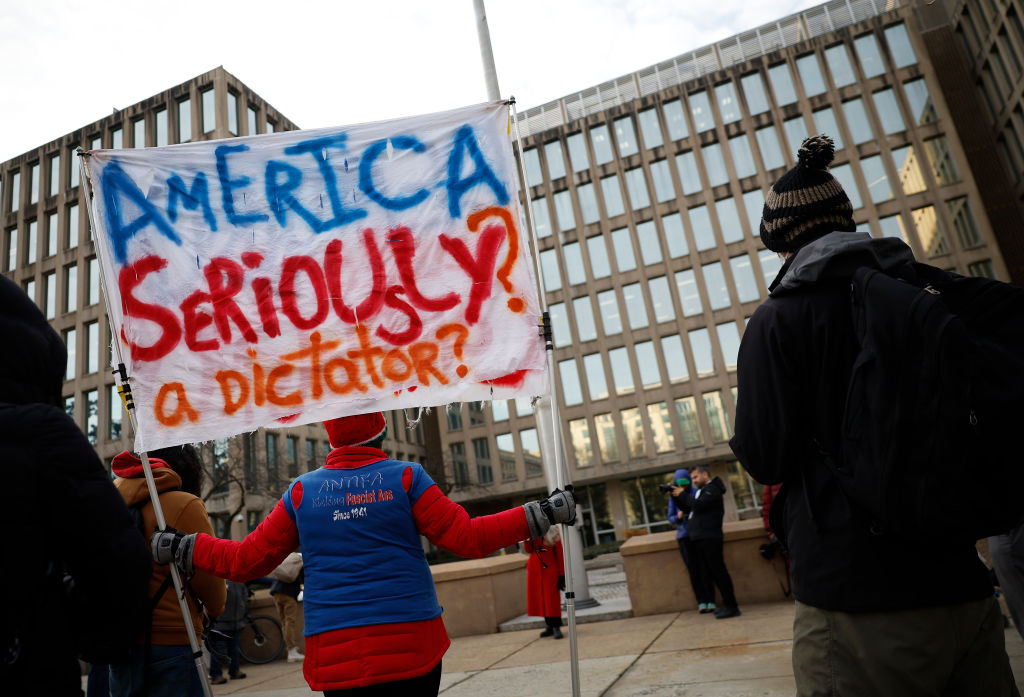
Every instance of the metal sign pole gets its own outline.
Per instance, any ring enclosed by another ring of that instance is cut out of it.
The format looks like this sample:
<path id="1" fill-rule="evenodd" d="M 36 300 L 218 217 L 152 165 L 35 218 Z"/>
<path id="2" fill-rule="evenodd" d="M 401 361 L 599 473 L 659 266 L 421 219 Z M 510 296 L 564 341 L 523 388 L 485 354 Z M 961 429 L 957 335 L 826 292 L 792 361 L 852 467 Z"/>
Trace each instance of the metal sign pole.
<path id="1" fill-rule="evenodd" d="M 202 649 L 195 632 L 179 570 L 175 564 L 171 562 L 169 569 L 173 584 L 178 600 L 194 661 L 205 697 L 214 697 L 207 677 L 207 672 L 202 661 Z M 112 372 L 119 375 L 121 382 L 120 388 L 134 431 L 136 427 L 136 417 L 134 401 L 131 395 L 129 380 L 122 356 L 119 337 L 113 335 L 112 342 L 118 363 L 118 368 Z M 158 528 L 162 530 L 167 527 L 147 452 L 140 453 L 144 473 Z M 89 153 L 80 148 L 76 151 L 80 158 L 80 180 L 87 185 L 85 200 L 91 230 L 98 230 L 95 220 L 92 199 L 91 175 L 87 160 Z M 103 274 L 103 263 L 98 264 L 101 277 L 100 287 L 103 293 L 104 306 L 108 321 L 108 325 L 112 326 L 110 319 L 109 300 L 106 296 Z M 97 255 L 103 254 L 103 246 L 96 244 Z"/>

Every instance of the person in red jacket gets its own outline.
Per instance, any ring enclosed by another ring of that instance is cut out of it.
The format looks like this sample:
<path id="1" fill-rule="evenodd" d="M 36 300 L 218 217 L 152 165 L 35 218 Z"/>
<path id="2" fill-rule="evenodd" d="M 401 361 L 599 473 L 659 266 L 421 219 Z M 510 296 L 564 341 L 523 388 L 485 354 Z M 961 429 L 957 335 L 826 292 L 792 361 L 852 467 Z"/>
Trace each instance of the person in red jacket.
<path id="1" fill-rule="evenodd" d="M 556 639 L 562 639 L 561 624 L 561 600 L 559 592 L 565 588 L 564 577 L 563 548 L 558 527 L 552 526 L 542 538 L 524 542 L 524 550 L 531 554 L 527 564 L 527 615 L 544 617 L 547 627 L 539 636 L 543 637 L 552 636 Z"/>
<path id="2" fill-rule="evenodd" d="M 553 492 L 549 498 L 487 516 L 470 518 L 463 508 L 445 497 L 420 464 L 391 460 L 380 448 L 387 429 L 383 413 L 374 413 L 324 421 L 332 447 L 324 466 L 295 479 L 269 516 L 242 541 L 221 540 L 205 534 L 185 535 L 170 529 L 152 535 L 152 555 L 158 563 L 176 562 L 187 574 L 198 569 L 240 582 L 266 575 L 301 543 L 305 570 L 304 603 L 306 649 L 303 671 L 310 688 L 331 697 L 358 693 L 359 688 L 376 687 L 374 694 L 437 695 L 443 655 L 450 644 L 419 535 L 442 548 L 466 558 L 481 557 L 522 540 L 539 538 L 555 523 L 571 523 L 575 518 L 575 500 L 571 487 Z"/>

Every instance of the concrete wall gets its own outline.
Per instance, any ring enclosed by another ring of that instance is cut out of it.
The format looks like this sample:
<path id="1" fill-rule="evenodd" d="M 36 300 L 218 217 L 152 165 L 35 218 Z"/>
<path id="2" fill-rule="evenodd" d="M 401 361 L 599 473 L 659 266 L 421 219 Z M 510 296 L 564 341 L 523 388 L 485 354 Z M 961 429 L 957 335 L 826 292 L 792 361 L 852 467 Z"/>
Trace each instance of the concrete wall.
<path id="1" fill-rule="evenodd" d="M 444 610 L 443 619 L 450 637 L 456 637 L 497 632 L 500 623 L 526 613 L 526 564 L 528 557 L 524 554 L 510 554 L 475 560 L 469 560 L 431 566 L 439 602 Z"/>
<path id="2" fill-rule="evenodd" d="M 674 531 L 632 537 L 624 543 L 620 550 L 634 616 L 639 616 L 693 609 L 697 606 L 687 571 L 679 552 Z M 771 562 L 765 560 L 758 552 L 759 546 L 768 540 L 760 519 L 724 523 L 724 559 L 733 582 L 738 603 L 745 604 L 783 600 L 785 596 L 780 585 L 780 579 L 788 585 L 782 560 L 777 557 Z"/>

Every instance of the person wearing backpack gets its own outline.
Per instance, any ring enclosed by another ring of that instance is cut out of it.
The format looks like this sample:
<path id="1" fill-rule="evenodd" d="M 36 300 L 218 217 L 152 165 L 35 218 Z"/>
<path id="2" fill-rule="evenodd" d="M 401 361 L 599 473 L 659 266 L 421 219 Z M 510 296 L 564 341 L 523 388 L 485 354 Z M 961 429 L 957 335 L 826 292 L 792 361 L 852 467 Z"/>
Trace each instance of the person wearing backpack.
<path id="1" fill-rule="evenodd" d="M 112 697 L 203 697 L 201 680 L 195 665 L 179 602 L 167 567 L 153 563 L 147 590 L 151 609 L 148 626 L 136 638 L 136 649 L 130 659 L 110 665 L 110 688 Z M 204 505 L 199 497 L 202 487 L 203 473 L 198 454 L 192 445 L 184 445 L 155 450 L 148 454 L 166 524 L 184 532 L 212 534 L 212 528 Z M 113 470 L 117 478 L 114 483 L 126 503 L 138 511 L 141 528 L 148 533 L 156 530 L 156 518 L 140 459 L 125 450 L 113 458 Z M 204 628 L 204 614 L 213 619 L 224 612 L 227 591 L 223 580 L 207 573 L 199 572 L 190 578 L 183 576 L 183 582 L 187 581 L 185 593 L 196 637 L 202 636 Z"/>
<path id="2" fill-rule="evenodd" d="M 65 345 L 24 290 L 0 274 L 0 353 L 0 455 L 5 495 L 0 511 L 0 528 L 5 531 L 3 572 L 0 576 L 0 595 L 6 602 L 0 617 L 0 695 L 81 696 L 80 658 L 100 667 L 129 649 L 131 629 L 140 621 L 145 599 L 145 586 L 151 567 L 149 551 L 93 447 L 65 409 L 62 390 L 68 357 Z"/>
<path id="3" fill-rule="evenodd" d="M 838 181 L 827 171 L 835 153 L 832 140 L 820 134 L 802 142 L 797 165 L 773 184 L 766 197 L 759 234 L 766 247 L 786 258 L 766 298 L 749 321 L 739 351 L 736 426 L 730 445 L 743 466 L 759 483 L 783 485 L 772 505 L 770 527 L 790 553 L 793 594 L 796 599 L 792 660 L 798 695 L 861 695 L 911 697 L 930 695 L 1018 695 L 1004 646 L 1003 622 L 986 569 L 979 559 L 972 536 L 902 526 L 899 513 L 917 511 L 920 478 L 929 476 L 927 466 L 912 472 L 884 470 L 880 458 L 861 458 L 850 442 L 871 443 L 871 433 L 926 407 L 925 403 L 904 405 L 885 393 L 886 383 L 875 385 L 875 399 L 889 398 L 889 410 L 866 421 L 846 402 L 866 369 L 895 359 L 887 354 L 854 365 L 863 348 L 859 337 L 887 308 L 878 305 L 854 328 L 855 279 L 867 268 L 890 276 L 926 273 L 938 282 L 956 280 L 955 275 L 919 265 L 903 241 L 855 231 L 852 205 Z M 982 504 L 996 494 L 977 490 L 953 493 L 963 475 L 945 480 L 934 496 L 955 524 L 965 527 L 972 522 L 957 515 L 964 498 L 980 497 Z M 871 487 L 895 505 L 895 511 L 857 492 Z M 908 444 L 908 457 L 927 443 Z M 932 425 L 935 439 L 945 435 Z"/>

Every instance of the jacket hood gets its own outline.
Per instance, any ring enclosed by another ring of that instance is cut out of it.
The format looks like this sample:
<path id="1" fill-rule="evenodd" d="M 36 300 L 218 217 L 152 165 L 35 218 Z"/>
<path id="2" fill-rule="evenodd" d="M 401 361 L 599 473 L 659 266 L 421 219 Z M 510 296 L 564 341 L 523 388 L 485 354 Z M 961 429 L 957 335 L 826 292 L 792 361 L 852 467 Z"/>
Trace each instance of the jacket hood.
<path id="1" fill-rule="evenodd" d="M 864 266 L 886 271 L 915 261 L 912 251 L 902 240 L 889 237 L 877 239 L 865 232 L 832 232 L 802 247 L 784 266 L 771 286 L 771 295 L 775 296 L 828 279 L 849 279 L 857 268 Z"/>
<path id="2" fill-rule="evenodd" d="M 704 487 L 712 487 L 717 490 L 722 494 L 726 493 L 726 488 L 723 482 L 720 477 L 716 476 Z"/>
<path id="3" fill-rule="evenodd" d="M 150 496 L 140 459 L 125 451 L 115 457 L 113 463 L 113 470 L 118 476 L 114 483 L 124 499 L 126 505 L 130 506 L 150 500 Z M 157 491 L 162 492 L 181 487 L 181 477 L 175 472 L 163 461 L 157 458 L 151 458 L 150 462 Z"/>
<path id="4" fill-rule="evenodd" d="M 62 404 L 61 394 L 67 363 L 66 349 L 58 334 L 49 326 L 40 310 L 19 286 L 4 276 L 0 276 L 0 336 L 4 337 L 0 367 L 0 401 L 17 404 L 43 403 L 58 406 Z"/>

